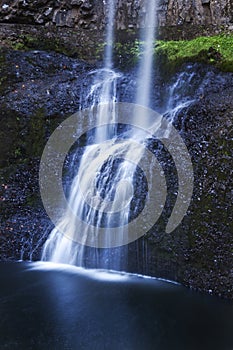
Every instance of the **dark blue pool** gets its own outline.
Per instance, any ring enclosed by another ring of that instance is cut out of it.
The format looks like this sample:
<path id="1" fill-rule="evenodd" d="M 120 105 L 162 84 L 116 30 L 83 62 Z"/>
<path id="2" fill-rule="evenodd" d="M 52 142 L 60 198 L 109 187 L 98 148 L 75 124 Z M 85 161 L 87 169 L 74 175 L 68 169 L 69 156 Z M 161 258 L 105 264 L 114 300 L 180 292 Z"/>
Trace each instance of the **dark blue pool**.
<path id="1" fill-rule="evenodd" d="M 55 265 L 48 263 L 0 263 L 0 270 L 1 283 L 0 288 L 0 349 L 38 349 L 55 350 L 59 349 L 116 350 L 216 350 L 233 350 L 233 303 L 209 296 L 193 292 L 179 285 L 156 279 L 142 277 L 128 274 L 84 269 L 62 265 Z"/>

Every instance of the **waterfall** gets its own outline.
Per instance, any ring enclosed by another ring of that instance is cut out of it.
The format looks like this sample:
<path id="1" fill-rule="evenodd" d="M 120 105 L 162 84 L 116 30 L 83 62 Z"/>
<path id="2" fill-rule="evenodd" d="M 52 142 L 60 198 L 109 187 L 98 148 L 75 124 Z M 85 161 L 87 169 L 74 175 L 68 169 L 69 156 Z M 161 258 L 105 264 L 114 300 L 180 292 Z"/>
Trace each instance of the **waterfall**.
<path id="1" fill-rule="evenodd" d="M 117 113 L 116 109 L 117 95 L 116 83 L 121 74 L 113 70 L 113 55 L 114 19 L 116 4 L 116 0 L 109 0 L 107 8 L 106 45 L 105 49 L 104 68 L 91 72 L 95 78 L 86 99 L 86 104 L 81 107 L 88 107 L 90 112 L 88 118 L 97 118 L 101 124 L 106 124 L 105 128 L 96 128 L 94 136 L 94 143 L 86 147 L 81 159 L 77 173 L 72 182 L 68 203 L 74 214 L 86 221 L 89 225 L 88 229 L 82 233 L 82 244 L 75 243 L 75 236 L 78 228 L 74 219 L 70 218 L 68 209 L 62 216 L 58 224 L 52 231 L 44 246 L 42 259 L 62 263 L 76 264 L 80 266 L 85 265 L 83 256 L 88 255 L 86 243 L 91 235 L 97 239 L 103 226 L 105 230 L 105 239 L 101 247 L 111 248 L 112 239 L 111 234 L 114 227 L 114 239 L 118 241 L 118 246 L 121 246 L 127 231 L 124 226 L 129 220 L 131 201 L 133 197 L 134 178 L 136 167 L 143 154 L 143 148 L 136 145 L 126 138 L 118 139 L 116 124 L 117 124 Z M 144 31 L 144 40 L 143 55 L 139 69 L 138 83 L 143 82 L 143 88 L 139 87 L 137 93 L 136 103 L 149 106 L 153 60 L 153 55 L 155 24 L 155 2 L 148 1 L 146 7 L 148 17 L 146 21 L 147 26 Z M 104 249 L 100 252 L 96 248 L 89 256 L 92 267 L 111 267 L 117 269 L 121 268 L 119 263 L 124 247 L 114 251 L 114 259 L 111 255 L 111 249 Z M 129 137 L 143 143 L 145 136 L 131 130 Z M 137 204 L 134 209 L 137 210 Z M 145 126 L 147 121 L 145 118 Z"/>
<path id="2" fill-rule="evenodd" d="M 117 130 L 113 123 L 117 124 L 117 114 L 115 108 L 115 104 L 117 100 L 116 82 L 121 75 L 113 70 L 112 66 L 114 29 L 114 19 L 116 4 L 116 0 L 109 0 L 107 8 L 106 45 L 105 49 L 104 68 L 91 72 L 94 77 L 94 81 L 86 98 L 86 103 L 83 107 L 89 107 L 89 114 L 88 118 L 97 118 L 101 124 L 106 124 L 105 128 L 96 128 L 94 136 L 94 144 L 86 147 L 81 159 L 77 175 L 74 178 L 71 187 L 68 202 L 70 207 L 74 213 L 94 227 L 94 231 L 90 229 L 82 233 L 82 244 L 78 244 L 71 238 L 75 236 L 78 229 L 74 220 L 69 219 L 68 211 L 63 215 L 58 226 L 54 228 L 44 246 L 42 260 L 80 265 L 81 267 L 84 263 L 84 255 L 86 251 L 85 246 L 88 236 L 92 235 L 98 238 L 98 230 L 104 225 L 106 231 L 114 225 L 114 221 L 118 220 L 118 225 L 115 230 L 119 241 L 121 243 L 123 233 L 122 226 L 128 222 L 129 211 L 122 211 L 118 214 L 120 207 L 130 203 L 133 193 L 129 182 L 132 182 L 135 167 L 124 161 L 118 161 L 118 159 L 123 158 L 128 151 L 127 141 L 125 142 L 117 143 Z M 108 249 L 102 252 L 101 262 L 99 262 L 99 253 L 97 249 L 91 252 L 91 264 L 96 267 L 110 267 L 109 262 L 111 253 Z M 115 251 L 114 264 L 110 266 L 119 269 L 120 267 L 116 261 L 120 259 Z M 111 245 L 111 238 L 110 233 L 103 245 L 107 247 Z M 69 238 L 62 233 L 68 233 Z"/>
<path id="3" fill-rule="evenodd" d="M 106 42 L 104 60 L 104 67 L 107 69 L 111 69 L 113 64 L 113 53 L 114 33 L 114 26 L 115 20 L 114 22 L 116 7 L 117 5 L 116 0 L 109 0 L 108 3 L 107 9 L 108 13 L 107 15 Z"/>
<path id="4" fill-rule="evenodd" d="M 154 50 L 156 25 L 157 20 L 156 16 L 157 4 L 157 0 L 147 0 L 145 3 L 145 11 L 146 15 L 144 27 L 141 34 L 142 48 L 142 56 L 139 67 L 138 82 L 138 87 L 136 95 L 136 103 L 145 106 L 149 107 L 150 103 L 150 99 L 151 93 L 150 93 L 152 77 L 153 65 Z"/>
<path id="5" fill-rule="evenodd" d="M 113 55 L 114 21 L 116 1 L 110 0 L 108 4 L 106 34 L 107 43 L 105 49 L 104 67 L 90 73 L 93 77 L 93 83 L 85 97 L 85 102 L 81 108 L 88 108 L 88 120 L 98 120 L 97 125 L 104 125 L 104 127 L 97 127 L 92 135 L 92 142 L 86 146 L 72 180 L 68 198 L 68 208 L 61 216 L 58 224 L 52 231 L 44 246 L 42 260 L 47 260 L 55 262 L 73 264 L 81 266 L 124 269 L 126 262 L 123 257 L 127 257 L 126 237 L 128 233 L 127 226 L 133 216 L 140 212 L 140 205 L 134 198 L 138 165 L 143 158 L 148 159 L 145 154 L 146 142 L 145 130 L 151 129 L 155 132 L 161 128 L 162 116 L 156 113 L 152 115 L 149 109 L 141 107 L 139 115 L 137 107 L 133 112 L 133 125 L 138 125 L 138 129 L 133 127 L 119 131 L 117 126 L 119 122 L 117 90 L 117 81 L 122 75 L 113 69 Z M 145 26 L 141 34 L 142 46 L 142 55 L 138 69 L 137 85 L 134 102 L 145 107 L 150 106 L 153 71 L 154 43 L 156 28 L 156 1 L 147 0 L 145 4 L 146 14 Z M 149 168 L 148 187 L 153 189 L 154 162 L 148 160 L 147 168 Z M 174 106 L 171 101 L 176 90 L 176 86 L 170 90 L 170 98 L 168 104 L 169 113 L 174 117 Z M 77 224 L 76 217 L 88 224 L 82 230 Z M 171 129 L 167 128 L 163 132 L 162 136 L 168 138 Z M 163 197 L 158 206 L 158 212 L 160 216 L 163 205 Z M 143 249 L 144 259 L 147 259 L 147 244 L 145 243 Z M 142 224 L 146 232 L 145 217 Z M 140 178 L 138 187 L 143 186 Z M 164 170 L 157 167 L 162 175 Z M 76 240 L 77 232 L 81 239 Z M 158 185 L 164 185 L 161 181 Z M 70 216 L 70 210 L 74 214 Z M 158 214 L 153 212 L 154 217 Z"/>
<path id="6" fill-rule="evenodd" d="M 113 124 L 117 122 L 117 116 L 115 108 L 115 104 L 117 101 L 117 80 L 121 77 L 120 73 L 116 72 L 112 69 L 105 67 L 91 73 L 95 75 L 94 81 L 87 96 L 86 100 L 89 101 L 89 105 L 87 107 L 93 110 L 97 105 L 97 111 L 93 117 L 90 112 L 90 118 L 97 118 L 100 124 L 104 124 L 107 126 L 104 128 L 97 128 L 95 132 L 95 142 L 98 144 L 105 141 L 110 138 L 113 138 L 116 133 L 116 130 Z M 110 55 L 110 54 L 107 49 L 107 54 Z M 109 58 L 106 63 L 108 65 Z"/>

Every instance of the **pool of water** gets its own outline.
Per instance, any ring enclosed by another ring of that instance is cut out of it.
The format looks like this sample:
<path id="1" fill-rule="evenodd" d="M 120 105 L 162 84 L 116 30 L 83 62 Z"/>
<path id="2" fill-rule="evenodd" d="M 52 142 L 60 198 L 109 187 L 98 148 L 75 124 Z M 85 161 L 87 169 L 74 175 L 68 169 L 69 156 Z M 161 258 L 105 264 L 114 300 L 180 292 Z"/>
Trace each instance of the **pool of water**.
<path id="1" fill-rule="evenodd" d="M 151 349 L 166 350 L 233 350 L 233 303 L 210 296 L 194 292 L 174 283 L 149 277 L 101 270 L 90 270 L 64 265 L 57 265 L 50 263 L 17 263 L 0 263 L 0 349 L 49 349 L 125 350 L 147 350 Z"/>

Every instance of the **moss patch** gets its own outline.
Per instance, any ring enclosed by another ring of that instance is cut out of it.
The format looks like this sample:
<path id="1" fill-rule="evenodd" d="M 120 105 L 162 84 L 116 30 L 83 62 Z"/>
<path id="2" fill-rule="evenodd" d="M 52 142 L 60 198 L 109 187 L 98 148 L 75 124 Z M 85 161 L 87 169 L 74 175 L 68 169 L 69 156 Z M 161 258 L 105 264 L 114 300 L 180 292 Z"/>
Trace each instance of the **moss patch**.
<path id="1" fill-rule="evenodd" d="M 7 75 L 6 71 L 7 71 L 6 67 L 6 63 L 5 52 L 2 50 L 0 50 L 0 92 L 4 91 L 5 87 L 5 84 L 7 80 Z"/>
<path id="2" fill-rule="evenodd" d="M 155 52 L 159 60 L 164 63 L 167 69 L 172 72 L 176 68 L 180 67 L 180 65 L 187 61 L 196 62 L 200 62 L 209 64 L 214 65 L 223 71 L 233 72 L 233 35 L 227 35 L 223 34 L 223 35 L 214 36 L 210 37 L 199 37 L 195 39 L 191 40 L 171 41 L 158 41 L 155 48 Z"/>
<path id="3" fill-rule="evenodd" d="M 222 35 L 207 37 L 199 37 L 192 40 L 166 41 L 159 40 L 155 42 L 155 55 L 157 64 L 162 72 L 169 76 L 177 71 L 184 62 L 199 62 L 213 65 L 225 72 L 233 72 L 233 35 L 222 34 Z M 127 41 L 123 43 L 119 42 L 115 43 L 114 48 L 116 62 L 124 67 L 133 66 L 141 57 L 144 43 L 137 39 L 131 41 Z"/>
<path id="4" fill-rule="evenodd" d="M 66 45 L 64 45 L 64 43 L 62 39 L 58 38 L 49 39 L 44 37 L 40 38 L 27 34 L 29 35 L 20 35 L 17 39 L 17 41 L 14 41 L 10 43 L 10 47 L 15 50 L 20 50 L 24 51 L 33 50 L 39 50 L 52 51 L 64 54 L 68 56 L 72 56 L 76 53 L 74 49 L 75 48 L 70 48 Z"/>

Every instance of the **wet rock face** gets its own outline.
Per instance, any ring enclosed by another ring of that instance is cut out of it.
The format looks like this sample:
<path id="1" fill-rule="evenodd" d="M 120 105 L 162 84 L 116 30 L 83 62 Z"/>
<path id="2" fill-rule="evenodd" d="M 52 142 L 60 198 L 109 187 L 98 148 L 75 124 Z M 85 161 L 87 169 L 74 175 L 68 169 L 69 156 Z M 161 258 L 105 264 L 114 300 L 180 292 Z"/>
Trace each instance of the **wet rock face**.
<path id="1" fill-rule="evenodd" d="M 2 34 L 7 26 L 8 33 L 7 37 L 15 37 L 14 27 L 9 33 L 9 28 L 6 24 L 28 27 L 27 31 L 29 35 L 33 30 L 44 31 L 49 35 L 56 30 L 58 30 L 55 39 L 59 39 L 64 38 L 67 44 L 81 43 L 76 39 L 87 35 L 90 39 L 95 31 L 95 37 L 98 36 L 96 43 L 101 43 L 105 38 L 104 32 L 105 28 L 108 9 L 108 3 L 101 0 L 59 0 L 55 1 L 49 0 L 39 0 L 35 1 L 27 0 L 0 0 L 0 37 L 2 41 Z M 158 37 L 165 40 L 191 39 L 201 35 L 202 36 L 233 32 L 233 4 L 231 0 L 224 0 L 220 2 L 212 0 L 196 0 L 192 1 L 172 0 L 159 0 L 157 9 Z M 116 32 L 120 32 L 125 31 L 137 34 L 139 28 L 144 27 L 147 23 L 147 13 L 145 4 L 145 0 L 118 0 L 115 16 L 115 20 Z M 67 29 L 77 34 L 75 38 L 67 37 Z M 90 36 L 86 33 L 90 31 Z"/>
<path id="2" fill-rule="evenodd" d="M 233 18 L 232 14 L 233 8 L 233 4 L 231 0 L 224 0 L 220 1 L 210 0 L 196 0 L 192 1 L 174 0 L 167 1 L 163 1 L 164 4 L 167 3 L 165 12 L 167 12 L 163 18 L 161 16 L 161 25 L 181 25 L 185 23 L 200 25 L 207 25 L 211 24 L 216 25 L 226 25 L 233 26 Z"/>
<path id="3" fill-rule="evenodd" d="M 231 298 L 233 297 L 233 267 L 232 210 L 232 169 L 233 105 L 232 101 L 233 89 L 233 77 L 229 74 L 225 81 L 224 75 L 209 71 L 209 79 L 199 99 L 191 106 L 182 122 L 182 135 L 192 157 L 195 178 L 193 198 L 189 209 L 192 214 L 183 221 L 183 228 L 178 228 L 177 233 L 186 232 L 188 237 L 188 246 L 184 254 L 183 269 L 184 273 L 183 277 L 186 284 L 197 287 L 208 292 Z M 180 124 L 182 119 L 180 115 Z"/>
<path id="4" fill-rule="evenodd" d="M 106 12 L 108 11 L 108 6 L 101 0 L 59 0 L 55 1 L 49 0 L 39 0 L 35 1 L 29 0 L 17 0 L 13 1 L 7 0 L 0 0 L 0 22 L 7 23 L 36 24 L 36 25 L 78 28 L 93 29 L 97 30 L 102 29 L 105 25 Z M 158 4 L 158 23 L 160 27 L 175 26 L 180 26 L 185 24 L 202 25 L 226 26 L 233 30 L 233 4 L 231 0 L 224 0 L 220 1 L 210 0 L 196 0 L 192 1 L 174 0 L 161 0 Z M 117 0 L 116 29 L 134 29 L 143 26 L 147 23 L 147 15 L 145 7 L 145 0 Z"/>
<path id="5" fill-rule="evenodd" d="M 100 10 L 103 14 L 103 5 L 101 1 L 97 2 L 92 0 L 73 0 L 65 1 L 59 0 L 55 1 L 47 0 L 39 0 L 35 1 L 27 0 L 15 0 L 17 1 L 2 0 L 0 3 L 1 10 L 0 11 L 0 18 L 1 22 L 31 24 L 44 25 L 48 26 L 51 25 L 72 27 L 87 28 L 92 29 L 98 27 L 98 20 Z"/>
<path id="6" fill-rule="evenodd" d="M 13 2 L 8 0 L 2 0 L 0 3 L 0 21 L 2 22 L 44 25 L 49 26 L 54 25 L 60 27 L 82 28 L 100 30 L 105 26 L 105 17 L 108 10 L 108 6 L 104 4 L 104 1 L 98 0 L 61 0 L 59 1 L 43 0 L 32 1 L 28 0 L 17 0 Z M 127 1 L 119 0 L 117 5 L 116 26 L 119 29 L 130 29 L 139 27 L 140 23 L 144 23 L 143 18 L 145 15 L 145 11 L 143 11 L 143 0 L 139 0 Z"/>
<path id="7" fill-rule="evenodd" d="M 0 132 L 0 213 L 0 260 L 36 259 L 40 257 L 40 250 L 52 227 L 51 223 L 44 210 L 40 199 L 38 177 L 40 158 L 47 139 L 53 131 L 65 118 L 78 110 L 86 87 L 91 82 L 88 82 L 88 73 L 93 67 L 85 63 L 59 54 L 36 51 L 24 53 L 6 50 L 0 54 L 1 62 L 0 69 L 2 78 L 0 84 L 0 120 L 4 126 Z"/>

